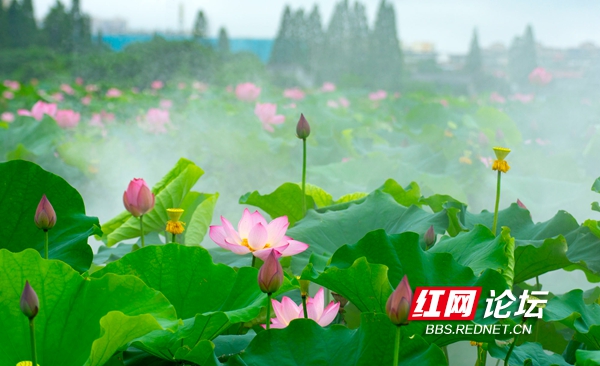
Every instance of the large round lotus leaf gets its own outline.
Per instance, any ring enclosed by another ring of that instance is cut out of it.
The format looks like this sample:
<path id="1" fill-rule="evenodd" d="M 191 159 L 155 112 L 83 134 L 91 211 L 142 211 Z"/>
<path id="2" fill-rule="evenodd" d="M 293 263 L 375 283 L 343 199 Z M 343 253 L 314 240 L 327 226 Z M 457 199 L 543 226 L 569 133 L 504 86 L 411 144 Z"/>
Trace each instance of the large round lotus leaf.
<path id="1" fill-rule="evenodd" d="M 83 200 L 79 193 L 62 178 L 45 170 L 32 162 L 18 160 L 0 164 L 0 247 L 14 252 L 18 252 L 30 247 L 44 254 L 44 245 L 45 239 L 44 232 L 35 225 L 34 218 L 36 209 L 44 193 L 51 203 L 56 213 L 57 219 L 56 225 L 49 232 L 49 258 L 62 260 L 80 272 L 86 271 L 90 266 L 93 255 L 91 247 L 87 244 L 87 237 L 100 233 L 98 218 L 86 216 Z"/>
<path id="2" fill-rule="evenodd" d="M 175 327 L 176 317 L 174 308 L 162 294 L 150 288 L 133 276 L 121 276 L 110 274 L 98 279 L 84 278 L 66 264 L 55 260 L 45 260 L 33 249 L 14 254 L 6 250 L 0 250 L 0 330 L 0 365 L 14 365 L 18 362 L 31 359 L 28 319 L 21 313 L 19 303 L 22 290 L 27 279 L 39 297 L 40 309 L 35 321 L 38 363 L 42 365 L 83 366 L 101 366 L 111 358 L 113 353 L 133 340 L 155 330 Z"/>

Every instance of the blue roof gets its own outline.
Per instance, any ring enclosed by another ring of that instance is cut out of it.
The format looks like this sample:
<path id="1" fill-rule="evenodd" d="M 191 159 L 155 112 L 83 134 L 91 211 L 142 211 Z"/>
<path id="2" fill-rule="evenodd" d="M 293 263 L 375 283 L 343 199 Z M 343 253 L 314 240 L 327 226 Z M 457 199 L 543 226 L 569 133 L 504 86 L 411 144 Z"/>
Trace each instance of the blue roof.
<path id="1" fill-rule="evenodd" d="M 231 52 L 235 53 L 244 51 L 253 53 L 257 55 L 262 62 L 267 63 L 269 59 L 274 40 L 270 39 L 250 39 L 234 38 L 229 40 Z M 155 36 L 151 34 L 124 34 L 122 35 L 103 35 L 102 38 L 103 43 L 107 44 L 113 51 L 122 51 L 127 45 L 138 42 L 146 42 L 151 40 Z M 160 36 L 168 40 L 182 40 L 191 39 L 191 36 L 177 35 L 162 35 Z M 216 38 L 212 38 L 207 40 L 211 45 L 216 45 L 218 41 Z M 97 36 L 93 36 L 95 41 Z"/>

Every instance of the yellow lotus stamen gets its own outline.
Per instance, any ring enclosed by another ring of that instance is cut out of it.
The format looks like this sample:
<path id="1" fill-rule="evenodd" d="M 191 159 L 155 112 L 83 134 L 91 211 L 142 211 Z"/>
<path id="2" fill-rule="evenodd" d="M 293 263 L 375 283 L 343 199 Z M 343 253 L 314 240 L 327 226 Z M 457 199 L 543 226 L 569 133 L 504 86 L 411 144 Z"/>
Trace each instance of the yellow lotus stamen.
<path id="1" fill-rule="evenodd" d="M 181 217 L 184 211 L 183 209 L 177 208 L 170 208 L 166 210 L 169 217 L 170 221 L 177 222 Z"/>
<path id="2" fill-rule="evenodd" d="M 173 221 L 169 220 L 167 223 L 166 231 L 172 234 L 177 235 L 178 235 L 184 232 L 184 223 L 180 221 Z"/>
<path id="3" fill-rule="evenodd" d="M 504 160 L 496 160 L 493 162 L 492 169 L 496 171 L 500 171 L 504 173 L 507 173 L 510 168 L 510 167 L 506 161 Z"/>
<path id="4" fill-rule="evenodd" d="M 511 151 L 509 148 L 497 147 L 493 147 L 493 150 L 498 160 L 503 161 L 506 157 Z"/>
<path id="5" fill-rule="evenodd" d="M 481 347 L 483 344 L 482 342 L 470 341 L 470 345 L 473 346 L 477 346 Z"/>

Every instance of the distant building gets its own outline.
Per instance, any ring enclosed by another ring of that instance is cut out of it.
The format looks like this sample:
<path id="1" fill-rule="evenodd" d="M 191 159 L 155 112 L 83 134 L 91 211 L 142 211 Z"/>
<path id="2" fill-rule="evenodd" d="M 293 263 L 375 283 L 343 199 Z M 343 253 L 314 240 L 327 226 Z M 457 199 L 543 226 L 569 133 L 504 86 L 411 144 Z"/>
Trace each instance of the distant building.
<path id="1" fill-rule="evenodd" d="M 127 21 L 121 18 L 105 19 L 92 18 L 92 30 L 93 34 L 97 34 L 100 32 L 104 35 L 124 34 L 128 33 Z"/>

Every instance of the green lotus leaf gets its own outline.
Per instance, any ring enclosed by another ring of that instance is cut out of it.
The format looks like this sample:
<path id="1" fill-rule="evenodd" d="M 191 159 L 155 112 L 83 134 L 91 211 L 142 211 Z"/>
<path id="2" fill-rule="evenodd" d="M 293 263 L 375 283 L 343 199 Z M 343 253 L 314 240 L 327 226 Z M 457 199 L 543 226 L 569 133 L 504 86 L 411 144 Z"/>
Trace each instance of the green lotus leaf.
<path id="1" fill-rule="evenodd" d="M 180 208 L 185 210 L 182 219 L 191 228 L 182 235 L 183 239 L 182 243 L 193 245 L 198 245 L 208 230 L 218 194 L 202 194 L 191 190 L 198 180 L 205 172 L 192 162 L 182 158 L 168 174 L 158 183 L 153 187 L 152 192 L 156 195 L 155 208 L 144 216 L 144 233 L 159 232 L 164 232 L 168 220 L 167 209 L 172 208 Z M 140 236 L 140 226 L 139 219 L 134 217 L 129 212 L 125 211 L 104 224 L 102 228 L 104 233 L 103 239 L 109 247 L 127 239 L 135 238 Z"/>
<path id="2" fill-rule="evenodd" d="M 49 232 L 49 258 L 62 260 L 70 265 L 79 272 L 85 272 L 90 266 L 93 255 L 92 250 L 87 241 L 88 237 L 95 234 L 101 234 L 97 217 L 86 217 L 84 204 L 80 194 L 62 178 L 43 169 L 34 163 L 20 160 L 0 163 L 0 200 L 2 204 L 0 208 L 0 247 L 15 252 L 28 248 L 35 249 L 44 255 L 44 247 L 45 239 L 44 232 L 35 225 L 34 218 L 37 206 L 45 193 L 56 213 L 57 219 L 56 224 Z"/>
<path id="3" fill-rule="evenodd" d="M 188 247 L 176 244 L 168 244 L 163 246 L 149 246 L 128 254 L 91 275 L 97 278 L 108 273 L 137 276 L 150 287 L 163 293 L 175 307 L 178 316 L 183 320 L 183 324 L 176 332 L 158 331 L 149 334 L 133 343 L 134 346 L 165 360 L 186 360 L 195 362 L 212 357 L 212 347 L 209 355 L 207 344 L 201 341 L 211 341 L 233 324 L 251 321 L 259 315 L 262 307 L 267 304 L 267 296 L 261 292 L 257 282 L 258 270 L 250 267 L 241 267 L 237 271 L 223 264 L 214 264 L 208 251 L 200 247 Z M 288 280 L 279 292 L 288 291 L 292 286 Z"/>
<path id="4" fill-rule="evenodd" d="M 15 365 L 18 361 L 30 360 L 29 331 L 27 318 L 21 314 L 19 303 L 25 280 L 29 281 L 39 298 L 40 310 L 35 320 L 35 325 L 38 361 L 40 365 L 84 366 L 103 366 L 116 351 L 135 339 L 156 330 L 174 328 L 176 324 L 175 309 L 162 294 L 150 288 L 134 276 L 120 276 L 109 274 L 101 278 L 84 278 L 65 263 L 54 260 L 43 260 L 36 251 L 30 249 L 15 254 L 5 250 L 0 250 L 0 300 L 0 328 L 11 331 L 0 332 L 0 365 Z"/>
<path id="5" fill-rule="evenodd" d="M 293 320 L 285 329 L 276 329 L 259 333 L 244 352 L 228 360 L 227 365 L 264 366 L 327 365 L 336 366 L 349 365 L 366 366 L 391 364 L 393 360 L 395 327 L 385 315 L 364 313 L 361 318 L 361 325 L 359 329 L 351 330 L 343 326 L 335 325 L 323 328 L 312 320 L 302 319 Z M 400 345 L 399 365 L 431 365 L 440 366 L 449 364 L 440 348 L 425 341 L 418 335 L 414 335 L 402 328 Z"/>

